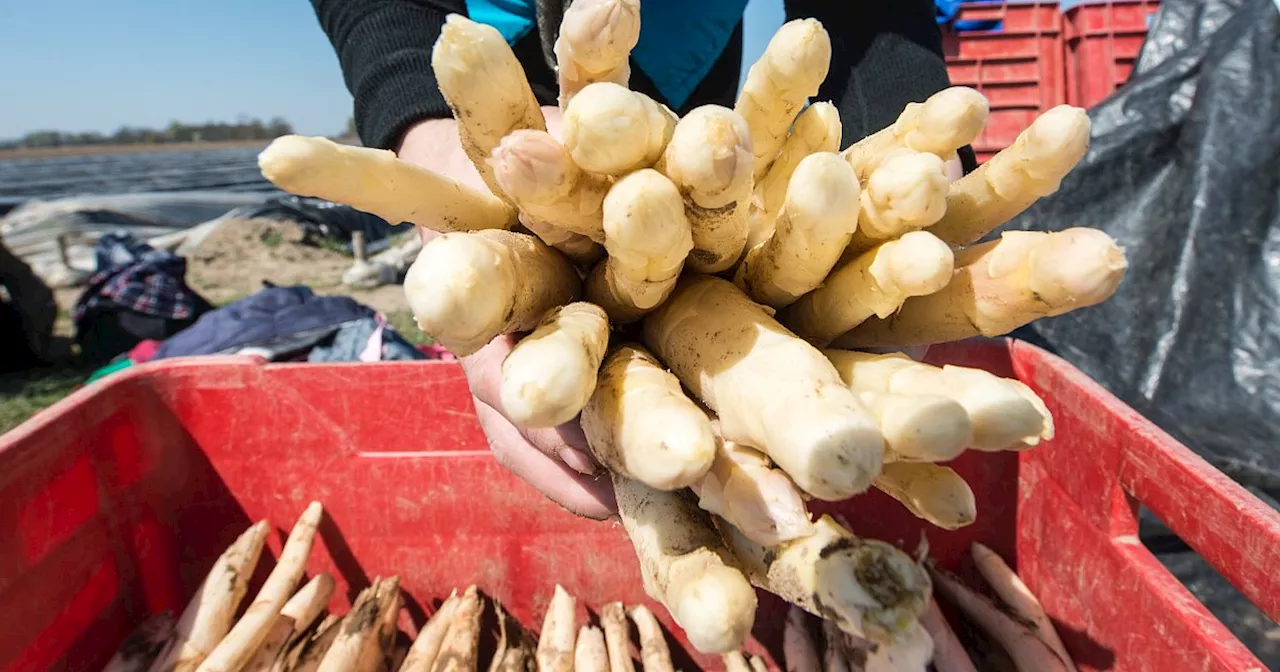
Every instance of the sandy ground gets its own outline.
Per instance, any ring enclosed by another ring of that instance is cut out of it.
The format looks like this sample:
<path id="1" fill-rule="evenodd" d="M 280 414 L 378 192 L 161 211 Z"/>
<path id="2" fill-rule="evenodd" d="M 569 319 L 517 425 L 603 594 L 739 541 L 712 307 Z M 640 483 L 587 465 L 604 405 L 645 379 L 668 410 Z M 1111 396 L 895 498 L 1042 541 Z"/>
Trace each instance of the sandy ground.
<path id="1" fill-rule="evenodd" d="M 336 250 L 303 244 L 303 229 L 296 224 L 270 220 L 231 220 L 218 227 L 193 251 L 188 254 L 188 284 L 214 304 L 223 304 L 259 291 L 265 280 L 277 285 L 301 284 L 311 287 L 316 293 L 347 295 L 386 314 L 409 309 L 400 285 L 388 285 L 369 290 L 353 289 L 342 284 L 342 274 L 353 264 L 353 259 Z"/>

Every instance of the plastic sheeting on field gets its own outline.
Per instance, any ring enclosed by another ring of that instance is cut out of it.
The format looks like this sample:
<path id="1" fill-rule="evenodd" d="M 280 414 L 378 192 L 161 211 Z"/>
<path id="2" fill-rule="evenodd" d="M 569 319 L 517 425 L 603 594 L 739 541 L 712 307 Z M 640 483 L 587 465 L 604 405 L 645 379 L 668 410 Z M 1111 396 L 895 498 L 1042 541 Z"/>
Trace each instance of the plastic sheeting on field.
<path id="1" fill-rule="evenodd" d="M 1130 83 L 1090 112 L 1093 123 L 1091 151 L 1055 194 L 1041 201 L 1009 226 L 1054 231 L 1071 225 L 1104 229 L 1124 246 L 1130 268 L 1116 295 L 1103 305 L 1034 324 L 1034 331 L 1056 351 L 1227 474 L 1275 506 L 1280 493 L 1280 12 L 1272 0 L 1164 0 Z M 1224 580 L 1157 524 L 1151 524 L 1143 539 L 1158 548 L 1165 563 L 1268 664 L 1280 668 L 1280 642 L 1264 634 L 1276 626 L 1232 592 Z"/>

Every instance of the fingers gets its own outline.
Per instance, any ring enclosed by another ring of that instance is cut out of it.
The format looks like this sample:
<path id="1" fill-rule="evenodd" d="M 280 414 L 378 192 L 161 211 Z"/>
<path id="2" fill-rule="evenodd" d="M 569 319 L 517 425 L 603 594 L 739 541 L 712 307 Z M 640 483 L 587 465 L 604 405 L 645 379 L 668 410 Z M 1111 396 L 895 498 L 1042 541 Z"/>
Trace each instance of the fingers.
<path id="1" fill-rule="evenodd" d="M 561 109 L 557 106 L 543 106 L 541 109 L 543 113 L 548 133 L 557 141 L 562 141 L 562 123 L 563 117 Z"/>
<path id="2" fill-rule="evenodd" d="M 515 335 L 503 335 L 471 355 L 461 359 L 472 393 L 479 402 L 506 418 L 506 414 L 502 406 L 500 393 L 503 362 L 517 341 Z M 599 467 L 593 458 L 589 446 L 578 422 L 575 420 L 553 428 L 519 428 L 507 423 L 529 443 L 546 455 L 563 462 L 580 473 L 590 475 L 599 471 Z"/>
<path id="3" fill-rule="evenodd" d="M 481 401 L 476 399 L 476 413 L 495 458 L 502 466 L 527 482 L 559 505 L 576 515 L 599 520 L 612 518 L 616 510 L 611 481 L 606 476 L 592 477 L 576 473 L 560 462 L 548 456 L 524 438 L 516 428 L 494 409 Z"/>
<path id="4" fill-rule="evenodd" d="M 964 169 L 959 156 L 948 160 L 944 164 L 944 173 L 948 181 L 953 182 L 964 176 Z"/>

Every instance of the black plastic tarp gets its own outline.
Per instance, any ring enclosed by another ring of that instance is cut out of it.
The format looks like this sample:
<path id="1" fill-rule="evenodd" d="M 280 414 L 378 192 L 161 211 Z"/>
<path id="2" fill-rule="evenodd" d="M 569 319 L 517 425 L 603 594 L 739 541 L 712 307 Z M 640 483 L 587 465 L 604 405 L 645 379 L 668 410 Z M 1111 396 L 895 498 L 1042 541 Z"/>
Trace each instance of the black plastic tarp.
<path id="1" fill-rule="evenodd" d="M 1272 506 L 1280 499 L 1280 10 L 1272 0 L 1164 0 L 1130 83 L 1090 112 L 1093 126 L 1090 152 L 1057 191 L 1011 223 L 1010 228 L 1057 230 L 1071 226 L 1098 227 L 1113 236 L 1125 249 L 1130 268 L 1116 296 L 1100 306 L 1034 324 L 1036 337 Z M 1195 594 L 1273 668 L 1280 668 L 1280 642 L 1266 634 L 1276 628 L 1155 520 L 1144 519 L 1144 540 Z"/>

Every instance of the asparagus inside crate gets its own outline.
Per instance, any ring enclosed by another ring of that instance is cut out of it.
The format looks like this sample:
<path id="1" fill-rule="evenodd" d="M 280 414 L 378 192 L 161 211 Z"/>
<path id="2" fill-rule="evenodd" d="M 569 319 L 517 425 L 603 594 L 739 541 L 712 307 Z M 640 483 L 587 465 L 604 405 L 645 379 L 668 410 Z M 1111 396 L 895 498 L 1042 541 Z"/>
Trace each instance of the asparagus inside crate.
<path id="1" fill-rule="evenodd" d="M 647 594 L 668 607 L 694 651 L 716 653 L 725 670 L 880 670 L 974 670 L 968 651 L 930 594 L 931 586 L 958 611 L 960 633 L 978 633 L 976 659 L 1006 658 L 1022 670 L 1073 670 L 1069 657 L 1038 601 L 999 556 L 979 543 L 973 546 L 973 560 L 996 597 L 992 598 L 882 542 L 852 536 L 845 521 L 824 515 L 806 536 L 774 545 L 757 544 L 722 519 L 712 519 L 685 493 L 655 490 L 635 481 L 616 482 L 624 529 L 634 542 Z M 247 577 L 269 561 L 262 552 L 269 521 L 257 521 L 224 551 L 180 616 L 161 612 L 142 621 L 106 666 L 106 671 L 253 670 L 417 671 L 452 670 L 598 672 L 675 672 L 675 661 L 691 661 L 690 651 L 670 647 L 667 631 L 647 605 L 609 601 L 588 606 L 556 584 L 541 623 L 521 623 L 476 584 L 454 589 L 435 604 L 411 605 L 398 576 L 376 577 L 355 595 L 344 614 L 328 611 L 337 582 L 327 573 L 304 576 L 324 509 L 314 501 L 295 523 L 259 592 L 246 604 Z M 757 597 L 752 583 L 793 602 L 778 651 L 743 648 L 754 622 Z M 399 628 L 416 605 L 430 615 L 410 633 Z"/>

